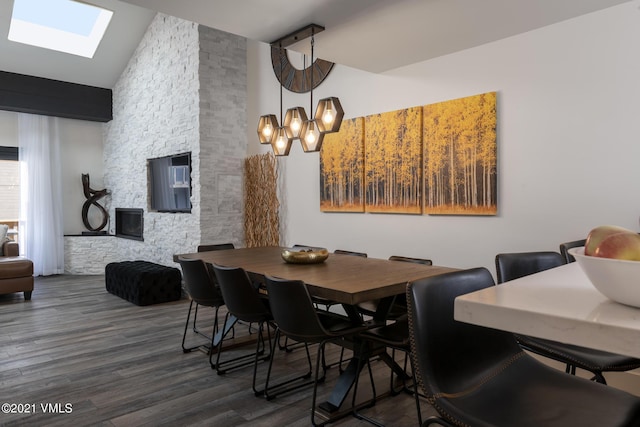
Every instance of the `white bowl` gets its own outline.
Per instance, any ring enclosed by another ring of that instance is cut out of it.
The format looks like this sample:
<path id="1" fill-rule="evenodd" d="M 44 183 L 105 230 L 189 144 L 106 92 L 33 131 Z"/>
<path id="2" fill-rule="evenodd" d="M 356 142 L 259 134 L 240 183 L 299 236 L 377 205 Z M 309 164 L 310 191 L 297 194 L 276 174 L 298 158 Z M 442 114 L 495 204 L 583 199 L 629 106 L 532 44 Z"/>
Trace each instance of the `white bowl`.
<path id="1" fill-rule="evenodd" d="M 596 289 L 611 300 L 624 304 L 640 308 L 640 261 L 634 261 L 588 256 L 584 254 L 584 247 L 570 248 L 568 252 L 573 255 L 589 279 Z"/>

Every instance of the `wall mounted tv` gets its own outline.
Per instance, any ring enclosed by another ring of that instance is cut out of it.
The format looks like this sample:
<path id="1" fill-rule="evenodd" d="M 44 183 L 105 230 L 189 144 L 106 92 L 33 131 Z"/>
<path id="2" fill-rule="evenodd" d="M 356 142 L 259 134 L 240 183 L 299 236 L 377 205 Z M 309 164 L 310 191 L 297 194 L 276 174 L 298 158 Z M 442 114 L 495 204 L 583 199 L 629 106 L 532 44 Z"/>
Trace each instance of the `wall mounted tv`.
<path id="1" fill-rule="evenodd" d="M 177 213 L 182 212 L 191 213 L 191 152 L 164 157 L 151 159 L 148 160 L 148 170 L 150 199 L 151 211 Z"/>

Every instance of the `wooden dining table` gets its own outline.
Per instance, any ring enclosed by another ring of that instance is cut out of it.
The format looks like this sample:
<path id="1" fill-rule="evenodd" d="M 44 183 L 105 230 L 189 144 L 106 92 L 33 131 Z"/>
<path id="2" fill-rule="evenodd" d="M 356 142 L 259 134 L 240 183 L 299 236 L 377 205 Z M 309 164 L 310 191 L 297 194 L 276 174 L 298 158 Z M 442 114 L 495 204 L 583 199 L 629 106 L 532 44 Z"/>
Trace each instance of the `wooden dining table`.
<path id="1" fill-rule="evenodd" d="M 331 254 L 324 262 L 316 264 L 291 264 L 284 261 L 281 255 L 283 251 L 288 248 L 273 246 L 267 247 L 243 248 L 186 254 L 178 255 L 183 258 L 200 259 L 208 263 L 231 267 L 240 267 L 251 274 L 261 276 L 267 275 L 287 279 L 304 281 L 311 295 L 342 304 L 347 314 L 355 321 L 360 319 L 355 306 L 359 303 L 370 301 L 380 301 L 373 321 L 382 322 L 395 296 L 404 294 L 408 282 L 422 278 L 437 275 L 455 270 L 453 268 L 347 255 L 339 254 Z M 329 398 L 318 406 L 331 416 L 339 410 L 359 373 L 358 358 L 355 354 L 341 374 Z M 392 360 L 386 356 L 385 362 L 392 364 Z"/>

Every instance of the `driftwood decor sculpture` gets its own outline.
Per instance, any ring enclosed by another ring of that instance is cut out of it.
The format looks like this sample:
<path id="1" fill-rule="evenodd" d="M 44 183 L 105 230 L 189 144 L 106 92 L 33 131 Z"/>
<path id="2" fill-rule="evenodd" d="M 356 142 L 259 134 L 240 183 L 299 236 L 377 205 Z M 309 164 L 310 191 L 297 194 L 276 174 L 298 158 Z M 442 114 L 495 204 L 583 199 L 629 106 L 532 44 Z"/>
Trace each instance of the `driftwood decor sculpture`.
<path id="1" fill-rule="evenodd" d="M 88 230 L 94 232 L 99 232 L 108 224 L 109 215 L 105 208 L 98 203 L 98 200 L 110 193 L 106 189 L 96 190 L 90 188 L 90 179 L 89 174 L 82 174 L 82 182 L 84 195 L 87 199 L 82 208 L 82 219 L 83 223 Z M 88 211 L 92 204 L 99 209 L 102 214 L 102 221 L 99 227 L 92 227 L 88 218 Z"/>
<path id="2" fill-rule="evenodd" d="M 244 196 L 245 200 L 244 213 L 244 221 L 245 241 L 247 247 L 278 246 L 280 241 L 279 210 L 279 202 L 277 196 L 277 165 L 275 157 L 270 153 L 262 155 L 255 155 L 244 160 Z"/>

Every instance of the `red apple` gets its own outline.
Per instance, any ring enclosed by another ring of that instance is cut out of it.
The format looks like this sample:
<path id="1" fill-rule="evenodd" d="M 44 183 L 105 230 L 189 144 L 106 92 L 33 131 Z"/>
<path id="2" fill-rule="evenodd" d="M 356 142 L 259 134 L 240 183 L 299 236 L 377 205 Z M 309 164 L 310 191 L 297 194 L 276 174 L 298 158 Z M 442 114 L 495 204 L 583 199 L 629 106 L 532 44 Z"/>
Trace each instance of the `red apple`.
<path id="1" fill-rule="evenodd" d="M 625 260 L 640 261 L 640 236 L 634 232 L 622 232 L 620 233 L 612 234 L 602 240 L 595 250 L 593 256 L 598 257 L 611 258 Z"/>
<path id="2" fill-rule="evenodd" d="M 629 233 L 635 233 L 628 229 L 622 227 L 610 225 L 604 225 L 595 228 L 591 230 L 586 239 L 585 247 L 584 251 L 585 255 L 594 255 L 596 249 L 603 240 L 609 236 L 615 234 L 624 232 Z"/>

